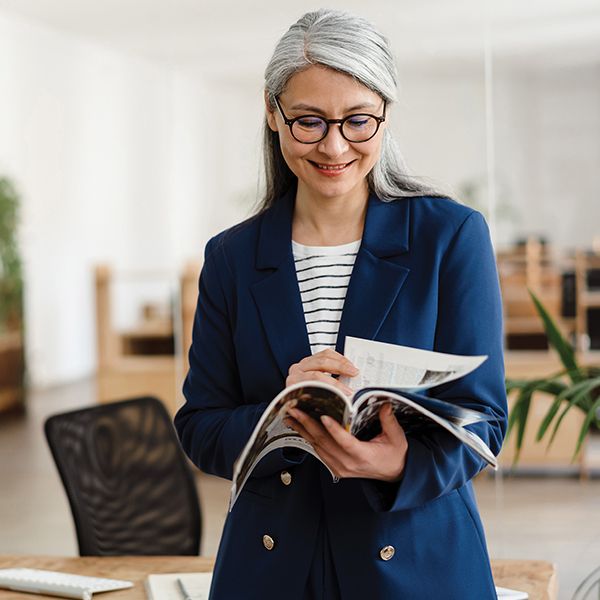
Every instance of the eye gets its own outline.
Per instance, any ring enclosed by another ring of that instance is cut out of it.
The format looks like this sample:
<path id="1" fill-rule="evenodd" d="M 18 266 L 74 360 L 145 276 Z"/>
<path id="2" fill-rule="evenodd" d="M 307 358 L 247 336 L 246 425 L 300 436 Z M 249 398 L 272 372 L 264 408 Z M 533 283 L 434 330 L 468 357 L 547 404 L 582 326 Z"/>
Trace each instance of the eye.
<path id="1" fill-rule="evenodd" d="M 370 117 L 362 115 L 357 115 L 349 118 L 346 122 L 347 126 L 348 126 L 354 129 L 363 129 L 368 127 L 370 123 L 371 119 Z"/>
<path id="2" fill-rule="evenodd" d="M 304 117 L 296 120 L 296 126 L 301 128 L 305 130 L 310 130 L 319 129 L 323 128 L 324 124 L 323 120 L 317 117 Z"/>

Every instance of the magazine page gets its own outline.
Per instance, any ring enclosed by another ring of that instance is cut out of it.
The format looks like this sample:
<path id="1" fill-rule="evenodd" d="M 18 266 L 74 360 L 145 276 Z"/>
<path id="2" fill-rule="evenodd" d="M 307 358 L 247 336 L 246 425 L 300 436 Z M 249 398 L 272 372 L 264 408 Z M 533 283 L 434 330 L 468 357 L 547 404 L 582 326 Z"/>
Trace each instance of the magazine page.
<path id="1" fill-rule="evenodd" d="M 493 468 L 497 470 L 497 459 L 481 438 L 475 434 L 436 414 L 408 397 L 390 392 L 383 393 L 375 391 L 362 396 L 360 402 L 356 407 L 356 413 L 353 419 L 351 431 L 357 438 L 365 440 L 370 439 L 380 432 L 380 422 L 378 416 L 381 406 L 386 403 L 392 403 L 396 417 L 407 433 L 411 432 L 436 423 L 450 432 L 462 442 L 474 450 Z"/>
<path id="2" fill-rule="evenodd" d="M 360 370 L 356 377 L 341 377 L 340 380 L 354 391 L 368 387 L 380 387 L 413 390 L 422 390 L 455 380 L 473 371 L 486 360 L 488 356 L 467 356 L 447 354 L 347 336 L 345 340 L 344 355 Z"/>
<path id="3" fill-rule="evenodd" d="M 359 414 L 363 409 L 363 402 L 373 403 L 372 392 L 377 392 L 379 401 L 379 406 L 385 402 L 385 394 L 389 392 L 409 399 L 439 416 L 451 421 L 458 426 L 463 426 L 482 421 L 492 421 L 497 418 L 474 409 L 467 408 L 433 397 L 400 389 L 370 388 L 363 388 L 355 394 L 353 411 Z M 417 413 L 405 405 L 403 405 L 406 410 L 413 414 L 415 419 L 420 419 L 421 413 Z"/>
<path id="4" fill-rule="evenodd" d="M 278 448 L 293 447 L 306 451 L 318 457 L 311 444 L 283 423 L 289 409 L 296 407 L 317 420 L 323 415 L 327 415 L 345 426 L 348 424 L 351 410 L 350 403 L 336 387 L 317 381 L 307 381 L 292 385 L 281 392 L 266 409 L 234 466 L 233 479 L 230 501 L 230 511 L 249 476 L 256 465 L 266 454 Z"/>

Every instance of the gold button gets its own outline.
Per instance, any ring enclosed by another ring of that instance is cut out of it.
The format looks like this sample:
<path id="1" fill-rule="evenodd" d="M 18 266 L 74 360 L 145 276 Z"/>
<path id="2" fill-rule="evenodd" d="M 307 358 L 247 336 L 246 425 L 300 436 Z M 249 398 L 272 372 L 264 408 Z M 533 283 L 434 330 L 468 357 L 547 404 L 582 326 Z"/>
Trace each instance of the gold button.
<path id="1" fill-rule="evenodd" d="M 382 560 L 387 561 L 391 559 L 394 555 L 395 553 L 395 549 L 393 546 L 389 545 L 382 548 L 379 553 Z"/>
<path id="2" fill-rule="evenodd" d="M 275 543 L 272 537 L 268 535 L 263 535 L 263 539 L 262 539 L 264 547 L 269 551 L 273 549 L 275 544 Z"/>
<path id="3" fill-rule="evenodd" d="M 285 486 L 289 486 L 292 482 L 292 478 L 291 474 L 287 471 L 282 471 L 280 475 L 280 477 L 282 482 Z"/>

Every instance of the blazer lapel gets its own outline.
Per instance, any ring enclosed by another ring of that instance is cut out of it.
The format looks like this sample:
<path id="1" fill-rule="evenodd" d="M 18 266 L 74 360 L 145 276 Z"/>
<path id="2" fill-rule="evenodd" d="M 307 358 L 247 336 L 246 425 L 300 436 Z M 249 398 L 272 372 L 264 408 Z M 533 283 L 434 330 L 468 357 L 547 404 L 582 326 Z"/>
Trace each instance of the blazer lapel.
<path id="1" fill-rule="evenodd" d="M 409 228 L 410 206 L 408 199 L 384 203 L 371 193 L 368 207 L 362 241 L 352 273 L 343 309 L 336 349 L 343 353 L 345 336 L 349 335 L 374 340 L 411 270 L 394 262 L 395 258 L 409 250 Z M 250 286 L 270 345 L 282 375 L 287 378 L 289 367 L 311 353 L 291 247 L 292 220 L 296 190 L 295 185 L 263 214 L 258 242 L 256 268 L 264 273 L 263 277 Z"/>
<path id="2" fill-rule="evenodd" d="M 259 312 L 271 349 L 283 376 L 287 377 L 289 367 L 311 353 L 291 246 L 292 217 L 296 190 L 294 185 L 275 205 L 264 214 L 259 236 L 256 267 L 265 272 L 265 276 L 250 287 Z"/>
<path id="3" fill-rule="evenodd" d="M 407 198 L 386 204 L 372 194 L 369 200 L 362 242 L 356 260 L 348 288 L 338 335 L 336 349 L 342 354 L 346 335 L 374 340 L 411 270 L 393 262 L 395 257 L 407 252 L 409 248 L 409 232 L 410 202 Z"/>

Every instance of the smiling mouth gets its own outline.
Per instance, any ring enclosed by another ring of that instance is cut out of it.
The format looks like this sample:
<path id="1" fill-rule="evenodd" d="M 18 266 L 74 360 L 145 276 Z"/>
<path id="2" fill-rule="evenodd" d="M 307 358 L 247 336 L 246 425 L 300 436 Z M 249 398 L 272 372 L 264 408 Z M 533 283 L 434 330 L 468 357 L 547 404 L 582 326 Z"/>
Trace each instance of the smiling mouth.
<path id="1" fill-rule="evenodd" d="M 312 165 L 321 170 L 328 171 L 341 171 L 356 161 L 354 160 L 347 163 L 336 164 L 318 163 L 314 161 L 308 160 Z"/>

